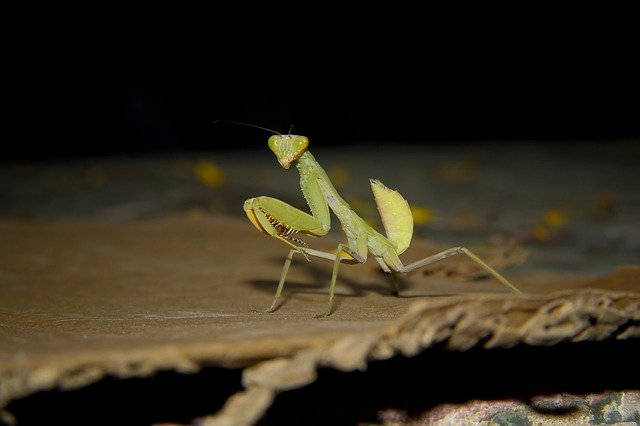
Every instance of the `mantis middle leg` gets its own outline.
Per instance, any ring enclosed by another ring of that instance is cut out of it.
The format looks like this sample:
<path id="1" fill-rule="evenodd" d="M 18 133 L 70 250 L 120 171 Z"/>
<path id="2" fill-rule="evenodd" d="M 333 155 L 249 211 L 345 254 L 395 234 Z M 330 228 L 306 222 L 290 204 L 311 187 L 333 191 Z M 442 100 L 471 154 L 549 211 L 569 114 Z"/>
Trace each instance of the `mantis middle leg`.
<path id="1" fill-rule="evenodd" d="M 335 254 L 303 247 L 297 247 L 290 250 L 284 264 L 274 299 L 270 307 L 262 312 L 270 313 L 276 310 L 292 260 L 294 254 L 298 253 L 303 254 L 308 260 L 308 256 L 312 256 L 334 261 L 333 262 L 332 276 L 329 294 L 329 299 L 327 307 L 324 313 L 315 315 L 316 318 L 325 317 L 331 314 L 339 267 L 340 263 L 345 263 L 349 264 L 362 263 L 366 262 L 366 257 L 362 256 L 344 244 L 339 244 Z M 346 253 L 348 257 L 341 254 Z"/>

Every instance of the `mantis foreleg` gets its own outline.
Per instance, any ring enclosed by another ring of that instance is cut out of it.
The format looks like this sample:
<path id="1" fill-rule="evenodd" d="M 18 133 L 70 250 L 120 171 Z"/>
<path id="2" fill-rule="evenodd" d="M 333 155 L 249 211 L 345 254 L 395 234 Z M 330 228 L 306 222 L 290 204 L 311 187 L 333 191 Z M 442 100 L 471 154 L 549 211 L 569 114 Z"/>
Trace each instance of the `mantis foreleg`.
<path id="1" fill-rule="evenodd" d="M 299 232 L 314 236 L 323 236 L 329 231 L 329 224 L 280 200 L 270 197 L 263 196 L 246 200 L 244 204 L 244 210 L 250 220 L 258 230 L 281 240 L 294 248 L 305 244 L 301 241 L 291 235 Z"/>

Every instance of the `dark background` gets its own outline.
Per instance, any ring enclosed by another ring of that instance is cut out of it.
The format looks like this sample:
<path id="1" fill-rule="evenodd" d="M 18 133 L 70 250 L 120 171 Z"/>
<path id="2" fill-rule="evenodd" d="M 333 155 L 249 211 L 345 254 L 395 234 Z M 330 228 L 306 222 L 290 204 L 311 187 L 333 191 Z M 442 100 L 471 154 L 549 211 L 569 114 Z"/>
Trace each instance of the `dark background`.
<path id="1" fill-rule="evenodd" d="M 640 138 L 637 48 L 627 32 L 609 34 L 592 27 L 562 37 L 540 38 L 544 32 L 514 38 L 508 31 L 488 40 L 471 33 L 460 39 L 450 39 L 451 35 L 387 44 L 377 40 L 350 40 L 339 45 L 289 46 L 255 42 L 247 47 L 216 39 L 197 46 L 189 42 L 133 41 L 113 47 L 108 44 L 69 47 L 62 42 L 41 42 L 35 50 L 21 49 L 16 59 L 7 62 L 12 77 L 4 77 L 9 96 L 9 137 L 5 139 L 2 158 L 47 158 L 261 147 L 269 133 L 225 124 L 212 124 L 217 119 L 240 121 L 270 128 L 309 136 L 314 144 L 332 145 L 365 141 L 384 141 L 439 144 L 449 141 L 475 143 L 489 140 L 508 143 L 526 140 L 545 142 L 628 139 Z"/>

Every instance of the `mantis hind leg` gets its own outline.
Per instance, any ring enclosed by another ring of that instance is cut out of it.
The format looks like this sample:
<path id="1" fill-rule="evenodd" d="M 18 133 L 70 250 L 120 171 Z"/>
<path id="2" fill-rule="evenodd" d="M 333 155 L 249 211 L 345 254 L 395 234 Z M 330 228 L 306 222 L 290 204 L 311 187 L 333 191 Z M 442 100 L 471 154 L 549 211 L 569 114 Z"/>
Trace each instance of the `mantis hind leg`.
<path id="1" fill-rule="evenodd" d="M 515 293 L 520 294 L 520 290 L 508 281 L 508 280 L 471 251 L 464 247 L 454 247 L 420 260 L 399 268 L 391 266 L 391 269 L 400 272 L 406 273 L 425 266 L 439 261 L 451 256 L 461 254 L 465 254 L 472 260 L 500 282 L 501 283 Z"/>

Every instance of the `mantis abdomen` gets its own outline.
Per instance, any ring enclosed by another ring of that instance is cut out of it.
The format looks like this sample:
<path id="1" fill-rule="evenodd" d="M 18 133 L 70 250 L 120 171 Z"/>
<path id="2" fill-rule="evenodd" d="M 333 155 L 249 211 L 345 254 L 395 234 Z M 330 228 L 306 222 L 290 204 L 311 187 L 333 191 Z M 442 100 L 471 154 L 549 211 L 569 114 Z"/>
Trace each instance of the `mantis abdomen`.
<path id="1" fill-rule="evenodd" d="M 397 247 L 397 255 L 403 253 L 409 246 L 412 238 L 413 230 L 413 220 L 411 211 L 408 203 L 398 191 L 388 188 L 378 180 L 370 179 L 371 186 L 374 196 L 385 230 L 388 239 L 395 243 Z"/>

